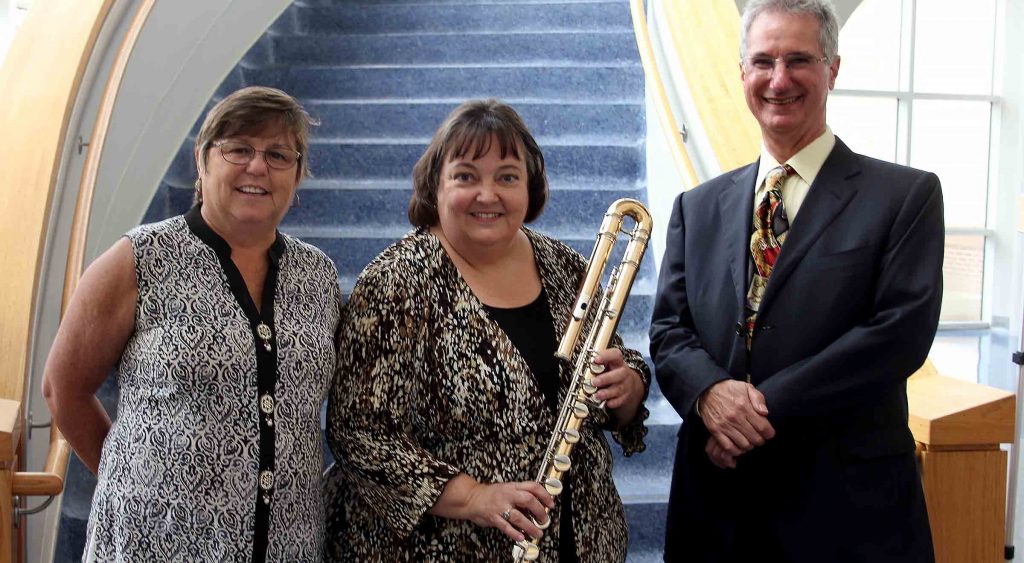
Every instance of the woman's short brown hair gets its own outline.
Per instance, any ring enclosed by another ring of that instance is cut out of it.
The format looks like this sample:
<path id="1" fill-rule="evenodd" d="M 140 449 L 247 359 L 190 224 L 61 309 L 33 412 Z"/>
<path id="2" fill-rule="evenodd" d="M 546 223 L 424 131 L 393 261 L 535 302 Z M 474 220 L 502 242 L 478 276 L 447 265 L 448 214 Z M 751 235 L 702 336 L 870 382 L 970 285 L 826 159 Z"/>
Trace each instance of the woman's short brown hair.
<path id="1" fill-rule="evenodd" d="M 207 166 L 209 150 L 212 142 L 235 135 L 259 133 L 265 126 L 278 124 L 294 137 L 296 145 L 295 149 L 301 154 L 296 169 L 296 180 L 300 181 L 311 174 L 308 157 L 310 128 L 319 124 L 308 113 L 296 99 L 282 91 L 274 88 L 259 86 L 250 86 L 235 91 L 216 104 L 206 115 L 195 141 L 202 169 Z M 201 201 L 201 179 L 196 179 L 196 200 Z"/>
<path id="2" fill-rule="evenodd" d="M 498 141 L 501 159 L 510 154 L 524 161 L 527 171 L 528 204 L 525 221 L 530 223 L 539 216 L 547 200 L 548 187 L 543 156 L 535 140 L 518 114 L 508 105 L 494 99 L 466 101 L 452 111 L 433 136 L 430 144 L 413 169 L 413 192 L 408 209 L 408 219 L 416 228 L 438 225 L 437 197 L 442 167 L 446 159 L 463 157 L 472 150 L 474 160 L 486 154 L 490 150 L 492 137 Z"/>

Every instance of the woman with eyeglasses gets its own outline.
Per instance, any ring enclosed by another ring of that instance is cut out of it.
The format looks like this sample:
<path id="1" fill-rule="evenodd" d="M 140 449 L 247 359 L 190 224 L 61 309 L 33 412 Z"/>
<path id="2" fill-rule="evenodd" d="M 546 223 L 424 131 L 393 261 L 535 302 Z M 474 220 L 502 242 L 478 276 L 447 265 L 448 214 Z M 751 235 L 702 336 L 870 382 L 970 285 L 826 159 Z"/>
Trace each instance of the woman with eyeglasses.
<path id="1" fill-rule="evenodd" d="M 99 477 L 89 521 L 84 561 L 313 561 L 320 560 L 324 520 L 321 496 L 322 449 L 319 414 L 335 365 L 335 340 L 341 302 L 336 270 L 323 252 L 277 231 L 301 180 L 310 173 L 306 156 L 311 118 L 297 101 L 279 90 L 252 86 L 229 95 L 208 112 L 195 143 L 197 178 L 194 206 L 184 215 L 133 229 L 86 270 L 66 312 L 45 368 L 43 391 L 56 423 L 85 465 Z M 116 421 L 112 423 L 94 394 L 115 366 L 120 387 Z"/>

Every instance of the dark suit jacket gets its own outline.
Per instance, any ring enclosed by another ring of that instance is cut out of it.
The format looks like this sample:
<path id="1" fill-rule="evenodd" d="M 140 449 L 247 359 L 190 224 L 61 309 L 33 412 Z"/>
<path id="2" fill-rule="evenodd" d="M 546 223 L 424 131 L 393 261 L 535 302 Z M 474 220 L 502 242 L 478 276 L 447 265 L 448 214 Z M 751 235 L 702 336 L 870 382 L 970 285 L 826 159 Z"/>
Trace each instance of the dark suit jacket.
<path id="1" fill-rule="evenodd" d="M 661 390 L 682 417 L 669 510 L 665 561 L 855 561 L 932 561 L 931 539 L 907 421 L 906 380 L 925 360 L 937 327 L 940 306 L 944 235 L 942 199 L 938 178 L 932 174 L 854 154 L 839 139 L 815 180 L 791 228 L 763 298 L 749 355 L 737 326 L 744 318 L 756 163 L 725 174 L 677 197 L 673 208 L 651 328 L 651 350 Z M 693 410 L 698 395 L 724 378 L 742 380 L 748 376 L 765 396 L 777 437 L 739 458 L 737 470 L 717 469 L 703 452 L 709 433 Z"/>

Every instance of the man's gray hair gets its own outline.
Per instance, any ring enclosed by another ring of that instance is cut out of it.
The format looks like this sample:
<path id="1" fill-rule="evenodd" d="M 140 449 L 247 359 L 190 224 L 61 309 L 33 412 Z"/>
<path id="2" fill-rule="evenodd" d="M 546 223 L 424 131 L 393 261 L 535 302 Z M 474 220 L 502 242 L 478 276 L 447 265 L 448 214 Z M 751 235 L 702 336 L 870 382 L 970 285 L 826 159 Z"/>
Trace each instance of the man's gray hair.
<path id="1" fill-rule="evenodd" d="M 838 45 L 839 27 L 838 18 L 831 0 L 750 0 L 744 8 L 741 20 L 740 51 L 740 59 L 747 57 L 747 42 L 750 29 L 757 17 L 767 12 L 794 14 L 808 14 L 814 16 L 820 22 L 819 44 L 826 59 L 830 62 L 835 60 L 838 54 Z"/>

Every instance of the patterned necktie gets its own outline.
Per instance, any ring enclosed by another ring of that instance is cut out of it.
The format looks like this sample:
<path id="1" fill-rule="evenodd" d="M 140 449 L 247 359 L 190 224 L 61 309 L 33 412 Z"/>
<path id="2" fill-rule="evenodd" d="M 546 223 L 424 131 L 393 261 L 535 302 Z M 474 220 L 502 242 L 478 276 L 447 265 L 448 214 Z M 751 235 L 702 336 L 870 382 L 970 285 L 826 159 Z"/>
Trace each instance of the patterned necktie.
<path id="1" fill-rule="evenodd" d="M 781 189 L 786 177 L 795 171 L 788 165 L 773 168 L 768 174 L 765 181 L 766 188 L 764 198 L 754 211 L 753 218 L 753 231 L 750 241 L 750 249 L 753 266 L 751 279 L 746 301 L 746 338 L 747 350 L 751 347 L 753 331 L 762 297 L 788 231 L 789 224 L 782 198 Z"/>

